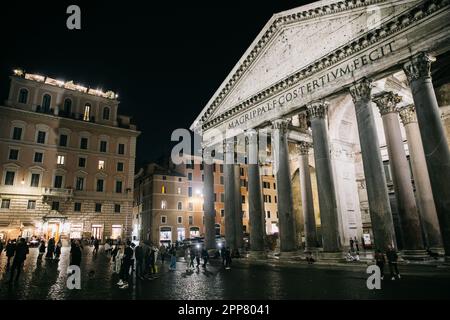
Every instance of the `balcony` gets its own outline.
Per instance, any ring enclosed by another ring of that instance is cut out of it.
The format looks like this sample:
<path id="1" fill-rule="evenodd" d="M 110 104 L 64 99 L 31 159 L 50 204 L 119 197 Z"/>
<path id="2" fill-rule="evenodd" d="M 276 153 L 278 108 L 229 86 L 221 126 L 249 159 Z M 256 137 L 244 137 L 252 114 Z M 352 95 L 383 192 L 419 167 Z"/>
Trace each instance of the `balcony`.
<path id="1" fill-rule="evenodd" d="M 53 199 L 57 198 L 59 199 L 63 199 L 66 201 L 72 198 L 73 196 L 73 189 L 65 188 L 52 188 L 47 187 L 43 188 L 43 193 L 44 199 Z"/>

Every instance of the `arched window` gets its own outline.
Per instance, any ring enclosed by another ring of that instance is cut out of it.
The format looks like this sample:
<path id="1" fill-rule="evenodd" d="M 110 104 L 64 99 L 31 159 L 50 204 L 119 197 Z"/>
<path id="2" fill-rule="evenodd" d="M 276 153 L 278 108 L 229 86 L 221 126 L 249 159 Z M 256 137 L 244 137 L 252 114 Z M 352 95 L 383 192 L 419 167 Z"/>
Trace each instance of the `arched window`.
<path id="1" fill-rule="evenodd" d="M 19 103 L 23 103 L 23 104 L 27 103 L 28 94 L 28 90 L 23 88 L 21 90 L 20 88 L 18 100 Z"/>
<path id="2" fill-rule="evenodd" d="M 90 117 L 91 105 L 88 103 L 85 104 L 83 119 L 85 121 L 89 121 L 90 119 Z"/>
<path id="3" fill-rule="evenodd" d="M 107 107 L 106 106 L 103 110 L 103 119 L 105 120 L 109 120 L 110 116 L 110 109 Z"/>
<path id="4" fill-rule="evenodd" d="M 64 101 L 64 112 L 66 115 L 70 115 L 71 113 L 72 100 L 68 98 L 67 97 Z"/>
<path id="5" fill-rule="evenodd" d="M 42 103 L 42 107 L 44 111 L 46 111 L 50 110 L 51 100 L 51 96 L 49 94 L 45 94 L 43 97 Z"/>
<path id="6" fill-rule="evenodd" d="M 182 202 L 178 202 L 177 208 L 178 210 L 182 210 Z"/>

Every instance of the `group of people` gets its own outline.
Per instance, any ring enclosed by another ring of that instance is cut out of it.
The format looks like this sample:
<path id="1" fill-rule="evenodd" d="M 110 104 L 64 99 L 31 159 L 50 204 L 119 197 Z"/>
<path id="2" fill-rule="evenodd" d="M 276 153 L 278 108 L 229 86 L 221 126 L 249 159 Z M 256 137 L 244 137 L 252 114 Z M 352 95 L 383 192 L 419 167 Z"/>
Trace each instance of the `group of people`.
<path id="1" fill-rule="evenodd" d="M 398 269 L 398 255 L 396 251 L 393 246 L 388 246 L 388 249 L 386 250 L 386 254 L 382 254 L 381 250 L 376 250 L 375 254 L 375 258 L 376 264 L 380 269 L 381 275 L 381 279 L 384 279 L 384 269 L 386 262 L 386 257 L 387 259 L 390 271 L 390 274 L 391 280 L 401 279 L 401 276 Z"/>
<path id="2" fill-rule="evenodd" d="M 38 258 L 38 261 L 41 260 L 45 252 L 45 259 L 52 260 L 59 260 L 61 254 L 62 242 L 60 238 L 57 243 L 54 238 L 50 238 L 46 246 L 45 240 L 41 240 L 40 243 L 38 250 L 39 250 Z"/>
<path id="3" fill-rule="evenodd" d="M 222 264 L 226 270 L 227 270 L 231 269 L 232 258 L 231 260 L 232 253 L 229 247 L 224 247 L 226 246 L 222 247 L 220 251 L 220 255 L 222 259 Z"/>
<path id="4" fill-rule="evenodd" d="M 192 248 L 192 246 L 187 246 L 185 249 L 185 257 L 184 257 L 187 264 L 187 272 L 191 272 L 195 267 L 194 266 L 194 260 L 197 264 L 196 268 L 199 268 L 201 263 L 200 264 L 202 258 L 203 261 L 202 267 L 205 269 L 209 260 L 209 255 L 207 250 L 203 247 L 202 249 L 198 248 Z"/>
<path id="5" fill-rule="evenodd" d="M 0 240 L 0 255 L 1 255 L 4 248 L 5 250 L 7 258 L 6 269 L 7 272 L 10 272 L 10 277 L 9 282 L 13 282 L 15 271 L 17 271 L 15 280 L 18 281 L 21 272 L 28 253 L 29 253 L 29 249 L 27 244 L 24 238 L 20 238 L 18 241 L 14 240 L 9 240 L 5 247 L 3 248 L 3 244 Z M 10 266 L 11 259 L 13 259 L 12 265 Z"/>

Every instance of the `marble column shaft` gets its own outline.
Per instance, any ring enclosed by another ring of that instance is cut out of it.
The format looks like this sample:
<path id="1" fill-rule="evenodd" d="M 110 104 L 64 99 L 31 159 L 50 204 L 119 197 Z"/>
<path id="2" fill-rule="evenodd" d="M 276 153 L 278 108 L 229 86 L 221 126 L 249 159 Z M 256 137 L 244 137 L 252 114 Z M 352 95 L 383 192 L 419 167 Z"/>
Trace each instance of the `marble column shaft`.
<path id="1" fill-rule="evenodd" d="M 403 249 L 408 251 L 411 250 L 423 250 L 424 248 L 419 216 L 417 209 L 410 171 L 409 165 L 406 155 L 400 127 L 400 123 L 396 107 L 398 103 L 402 100 L 400 96 L 391 92 L 385 92 L 376 96 L 374 100 L 380 111 L 383 123 L 389 158 L 389 164 L 392 171 L 397 207 L 401 225 L 403 244 Z"/>
<path id="2" fill-rule="evenodd" d="M 224 205 L 225 215 L 225 237 L 227 246 L 232 250 L 236 250 L 237 248 L 236 244 L 235 219 L 236 215 L 235 194 L 234 163 L 234 140 L 235 139 L 231 138 L 226 140 L 224 148 L 225 150 L 224 178 L 224 187 L 225 201 Z"/>
<path id="3" fill-rule="evenodd" d="M 422 139 L 435 205 L 439 221 L 446 258 L 450 260 L 450 153 L 440 115 L 438 103 L 435 94 L 431 78 L 431 64 L 435 59 L 425 53 L 421 53 L 411 58 L 412 59 L 404 65 L 404 70 L 408 78 L 412 93 L 418 122 Z"/>
<path id="4" fill-rule="evenodd" d="M 258 134 L 256 130 L 250 130 L 246 132 L 248 153 L 248 193 L 249 215 L 250 249 L 253 251 L 264 251 L 264 233 L 265 235 L 263 220 L 265 212 L 262 197 L 262 192 L 258 156 Z"/>
<path id="5" fill-rule="evenodd" d="M 324 252 L 337 252 L 341 250 L 340 238 L 337 211 L 337 204 L 334 181 L 332 169 L 330 151 L 327 128 L 325 118 L 328 106 L 326 102 L 317 102 L 309 105 L 307 111 L 308 118 L 310 119 L 314 146 L 314 153 L 316 172 L 317 185 L 319 193 L 319 203 L 323 244 L 323 248 Z"/>
<path id="6" fill-rule="evenodd" d="M 400 117 L 405 129 L 407 139 L 411 165 L 416 191 L 417 204 L 421 218 L 421 222 L 424 233 L 426 246 L 435 252 L 442 247 L 442 241 L 438 218 L 434 202 L 431 185 L 430 181 L 420 132 L 416 117 L 414 105 L 410 105 L 399 110 Z"/>
<path id="7" fill-rule="evenodd" d="M 204 213 L 205 235 L 205 243 L 206 249 L 216 249 L 215 236 L 215 216 L 214 185 L 214 178 L 213 165 L 211 164 L 204 163 L 203 167 L 204 171 Z"/>
<path id="8" fill-rule="evenodd" d="M 386 179 L 381 157 L 379 144 L 372 106 L 371 95 L 371 82 L 365 78 L 353 84 L 349 91 L 354 102 L 363 163 L 364 173 L 366 183 L 370 214 L 375 246 L 378 250 L 385 251 L 389 245 L 396 247 L 395 234 L 391 209 L 389 199 Z"/>
<path id="9" fill-rule="evenodd" d="M 240 165 L 235 163 L 234 168 L 234 184 L 235 200 L 234 205 L 235 203 L 235 241 L 237 248 L 243 248 L 243 223 L 242 200 L 241 190 L 240 169 Z"/>
<path id="10" fill-rule="evenodd" d="M 290 172 L 289 167 L 289 157 L 287 135 L 288 121 L 283 119 L 278 119 L 273 122 L 272 142 L 273 148 L 273 155 L 276 173 L 277 189 L 278 199 L 277 204 L 279 220 L 279 235 L 281 252 L 291 252 L 297 250 L 295 227 L 295 220 L 293 208 L 292 189 Z"/>
<path id="11" fill-rule="evenodd" d="M 305 246 L 305 250 L 309 250 L 313 249 L 317 247 L 317 236 L 315 219 L 313 197 L 311 181 L 309 162 L 309 150 L 312 146 L 310 143 L 301 141 L 299 145 L 299 172 L 301 195 L 303 216 L 304 218 Z"/>

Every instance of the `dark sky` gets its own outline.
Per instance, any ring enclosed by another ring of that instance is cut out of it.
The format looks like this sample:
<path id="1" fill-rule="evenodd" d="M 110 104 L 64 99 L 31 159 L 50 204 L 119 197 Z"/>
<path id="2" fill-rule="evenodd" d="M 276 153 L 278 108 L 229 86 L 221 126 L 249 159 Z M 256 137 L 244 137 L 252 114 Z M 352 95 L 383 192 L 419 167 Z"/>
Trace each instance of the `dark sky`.
<path id="1" fill-rule="evenodd" d="M 175 128 L 188 128 L 227 75 L 266 23 L 274 13 L 293 8 L 312 1 L 262 0 L 257 1 L 245 0 L 147 1 L 2 1 L 0 5 L 1 61 L 0 66 L 0 98 L 3 102 L 7 97 L 9 82 L 8 77 L 14 67 L 22 67 L 28 72 L 42 74 L 89 86 L 110 89 L 119 93 L 120 113 L 132 116 L 142 134 L 138 140 L 137 158 L 139 163 L 155 159 L 170 150 L 170 135 Z M 82 16 L 82 30 L 71 31 L 66 28 L 66 7 L 71 4 L 80 5 Z"/>

